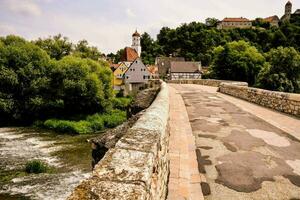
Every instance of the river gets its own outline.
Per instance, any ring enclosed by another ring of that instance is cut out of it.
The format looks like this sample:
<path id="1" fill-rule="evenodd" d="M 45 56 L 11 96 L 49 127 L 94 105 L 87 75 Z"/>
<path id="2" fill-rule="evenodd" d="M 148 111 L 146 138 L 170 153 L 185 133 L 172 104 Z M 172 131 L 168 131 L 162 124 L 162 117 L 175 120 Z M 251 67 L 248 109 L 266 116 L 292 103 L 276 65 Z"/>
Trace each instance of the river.
<path id="1" fill-rule="evenodd" d="M 91 175 L 91 150 L 89 144 L 85 141 L 95 135 L 79 135 L 75 136 L 58 134 L 45 131 L 36 131 L 35 129 L 21 128 L 0 128 L 0 200 L 60 200 L 64 199 L 71 194 L 72 190 L 83 180 L 87 178 Z M 24 172 L 25 163 L 31 160 L 40 160 L 46 163 L 52 169 L 50 173 L 34 174 L 28 174 Z"/>

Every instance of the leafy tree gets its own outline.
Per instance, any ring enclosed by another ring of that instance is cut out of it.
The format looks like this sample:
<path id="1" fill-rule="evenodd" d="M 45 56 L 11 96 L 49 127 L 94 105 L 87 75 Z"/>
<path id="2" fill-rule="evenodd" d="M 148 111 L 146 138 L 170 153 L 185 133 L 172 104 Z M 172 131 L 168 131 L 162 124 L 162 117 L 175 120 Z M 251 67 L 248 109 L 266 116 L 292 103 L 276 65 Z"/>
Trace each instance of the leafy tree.
<path id="1" fill-rule="evenodd" d="M 5 123 L 11 121 L 29 123 L 37 119 L 45 119 L 49 117 L 69 117 L 80 114 L 91 114 L 104 111 L 111 109 L 112 87 L 111 83 L 112 75 L 107 63 L 103 61 L 96 62 L 89 59 L 84 59 L 72 56 L 66 56 L 59 60 L 51 60 L 48 54 L 36 45 L 16 36 L 8 36 L 0 39 L 0 111 L 1 123 Z"/>
<path id="2" fill-rule="evenodd" d="M 155 60 L 155 58 L 159 56 L 162 52 L 160 46 L 151 38 L 149 34 L 145 32 L 141 37 L 141 42 L 142 52 L 141 56 L 145 64 L 154 64 Z"/>
<path id="3" fill-rule="evenodd" d="M 41 49 L 45 50 L 50 57 L 55 59 L 58 60 L 59 60 L 65 56 L 70 55 L 72 51 L 72 43 L 70 42 L 69 41 L 67 37 L 62 37 L 61 33 L 60 35 L 59 33 L 58 35 L 44 39 L 40 38 L 37 40 L 33 42 L 35 44 L 41 48 Z"/>
<path id="4" fill-rule="evenodd" d="M 214 78 L 224 80 L 230 80 L 245 81 L 252 85 L 254 84 L 257 76 L 259 72 L 265 63 L 265 59 L 262 54 L 258 52 L 258 51 L 255 47 L 244 41 L 237 41 L 239 42 L 234 41 L 218 47 L 214 51 L 214 56 L 213 63 L 211 67 L 212 74 Z"/>
<path id="5" fill-rule="evenodd" d="M 269 22 L 266 21 L 261 18 L 256 18 L 252 23 L 253 26 L 258 27 L 266 28 L 267 29 L 271 27 L 269 26 L 271 26 Z"/>
<path id="6" fill-rule="evenodd" d="M 280 47 L 276 49 L 273 49 L 265 55 L 266 59 L 268 63 L 264 67 L 259 74 L 256 85 L 259 87 L 271 90 L 275 90 L 285 92 L 300 92 L 300 53 L 296 51 L 293 47 L 288 47 L 286 48 Z"/>
<path id="7" fill-rule="evenodd" d="M 96 61 L 100 60 L 102 56 L 101 52 L 96 48 L 98 47 L 89 46 L 87 41 L 86 40 L 82 40 L 78 42 L 78 43 L 75 47 L 73 55 L 82 58 L 88 58 Z"/>
<path id="8" fill-rule="evenodd" d="M 207 18 L 205 21 L 206 25 L 212 27 L 216 27 L 219 20 L 215 18 Z"/>

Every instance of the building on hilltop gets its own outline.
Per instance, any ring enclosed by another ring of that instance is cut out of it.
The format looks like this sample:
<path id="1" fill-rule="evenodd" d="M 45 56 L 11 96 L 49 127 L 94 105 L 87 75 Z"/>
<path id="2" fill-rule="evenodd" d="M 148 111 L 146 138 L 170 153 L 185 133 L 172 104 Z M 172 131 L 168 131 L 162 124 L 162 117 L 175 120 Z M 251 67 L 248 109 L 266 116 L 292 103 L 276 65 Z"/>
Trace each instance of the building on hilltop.
<path id="1" fill-rule="evenodd" d="M 217 29 L 223 29 L 240 28 L 251 28 L 252 26 L 252 21 L 246 18 L 241 17 L 239 18 L 225 18 L 221 21 L 219 21 L 217 25 Z"/>
<path id="2" fill-rule="evenodd" d="M 169 72 L 169 78 L 170 80 L 191 79 L 201 79 L 202 72 L 201 71 L 201 62 L 171 62 L 171 66 Z"/>
<path id="3" fill-rule="evenodd" d="M 285 12 L 283 16 L 281 17 L 281 21 L 286 22 L 284 21 L 289 21 L 293 18 L 299 18 L 300 16 L 300 9 L 297 9 L 293 14 L 292 11 L 292 3 L 289 1 L 288 1 L 285 6 Z"/>
<path id="4" fill-rule="evenodd" d="M 272 16 L 271 16 L 263 19 L 263 21 L 271 23 L 270 24 L 270 26 L 279 27 L 279 24 L 280 20 L 278 16 L 276 15 Z"/>
<path id="5" fill-rule="evenodd" d="M 288 1 L 285 6 L 285 12 L 281 19 L 281 21 L 289 21 L 291 17 L 292 11 L 292 3 L 289 1 Z"/>
<path id="6" fill-rule="evenodd" d="M 157 57 L 155 61 L 155 64 L 158 68 L 158 72 L 160 77 L 163 78 L 167 76 L 167 72 L 168 73 L 171 66 L 171 62 L 180 61 L 184 61 L 186 60 L 182 57 Z"/>

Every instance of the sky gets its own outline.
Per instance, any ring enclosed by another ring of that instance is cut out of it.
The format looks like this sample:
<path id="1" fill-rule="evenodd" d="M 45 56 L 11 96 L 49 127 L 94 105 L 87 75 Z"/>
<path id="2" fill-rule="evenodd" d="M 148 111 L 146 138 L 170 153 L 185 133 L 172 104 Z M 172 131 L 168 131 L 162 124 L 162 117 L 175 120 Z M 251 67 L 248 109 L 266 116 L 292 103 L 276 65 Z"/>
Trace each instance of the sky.
<path id="1" fill-rule="evenodd" d="M 55 35 L 59 33 L 69 38 L 72 42 L 76 42 L 82 39 L 86 39 L 91 45 L 98 47 L 101 52 L 106 53 L 115 52 L 120 49 L 131 45 L 131 35 L 136 29 L 141 33 L 148 32 L 154 39 L 162 27 L 167 26 L 173 29 L 183 23 L 188 23 L 193 21 L 204 22 L 206 18 L 211 17 L 222 19 L 225 17 L 245 17 L 249 19 L 253 19 L 257 17 L 266 17 L 274 15 L 282 16 L 284 12 L 284 6 L 287 0 L 185 0 L 0 0 L 0 36 L 11 34 L 19 35 L 27 39 L 32 40 L 39 38 L 44 38 Z M 300 0 L 290 0 L 293 4 L 293 12 L 300 7 Z"/>

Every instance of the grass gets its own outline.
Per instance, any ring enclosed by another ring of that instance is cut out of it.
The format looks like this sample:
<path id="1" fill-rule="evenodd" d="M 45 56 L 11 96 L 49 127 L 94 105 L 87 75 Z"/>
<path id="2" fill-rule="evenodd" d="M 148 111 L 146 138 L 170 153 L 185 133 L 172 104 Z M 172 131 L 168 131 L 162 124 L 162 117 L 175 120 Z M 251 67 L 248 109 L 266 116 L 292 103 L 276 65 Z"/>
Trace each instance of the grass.
<path id="1" fill-rule="evenodd" d="M 126 112 L 125 111 L 117 110 L 112 110 L 111 112 L 103 114 L 98 114 L 98 113 L 93 115 L 87 116 L 85 120 L 75 121 L 68 120 L 50 119 L 42 123 L 40 122 L 36 123 L 38 126 L 44 128 L 56 131 L 57 132 L 63 133 L 80 134 L 87 134 L 96 132 L 104 130 L 106 128 L 113 128 L 119 125 L 125 121 L 127 120 Z"/>
<path id="2" fill-rule="evenodd" d="M 31 160 L 33 161 L 28 161 L 25 166 L 25 172 L 30 173 L 28 174 L 32 173 L 37 174 L 41 173 L 45 173 L 50 170 L 49 166 L 45 163 L 41 162 L 43 161 L 35 160 Z"/>

